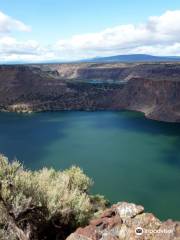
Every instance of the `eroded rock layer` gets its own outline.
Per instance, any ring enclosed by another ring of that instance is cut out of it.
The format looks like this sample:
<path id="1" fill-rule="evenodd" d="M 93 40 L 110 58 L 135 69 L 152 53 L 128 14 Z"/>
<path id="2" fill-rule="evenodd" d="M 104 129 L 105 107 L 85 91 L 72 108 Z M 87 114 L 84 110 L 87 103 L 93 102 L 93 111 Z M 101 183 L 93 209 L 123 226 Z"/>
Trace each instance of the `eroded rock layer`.
<path id="1" fill-rule="evenodd" d="M 16 111 L 20 112 L 43 111 L 72 110 L 120 110 L 124 109 L 144 112 L 147 117 L 152 119 L 173 122 L 180 122 L 180 63 L 133 63 L 129 64 L 119 63 L 81 63 L 77 64 L 48 64 L 36 65 L 0 65 L 0 111 Z"/>

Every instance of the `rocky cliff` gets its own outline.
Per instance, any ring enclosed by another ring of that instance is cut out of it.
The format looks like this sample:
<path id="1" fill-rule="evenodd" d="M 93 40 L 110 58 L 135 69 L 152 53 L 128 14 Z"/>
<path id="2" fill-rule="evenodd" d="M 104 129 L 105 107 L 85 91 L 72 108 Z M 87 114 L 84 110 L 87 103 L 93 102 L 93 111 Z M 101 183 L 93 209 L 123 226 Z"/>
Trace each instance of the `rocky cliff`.
<path id="1" fill-rule="evenodd" d="M 89 225 L 83 228 L 77 229 L 75 233 L 71 234 L 66 240 L 134 240 L 138 239 L 145 240 L 180 240 L 180 222 L 174 222 L 170 220 L 163 222 L 156 218 L 153 214 L 149 213 L 144 213 L 144 208 L 141 206 L 136 206 L 138 205 L 122 202 L 112 206 L 109 210 L 108 208 L 100 217 L 96 219 L 91 221 Z"/>
<path id="2" fill-rule="evenodd" d="M 81 63 L 77 64 L 53 64 L 31 65 L 0 65 L 0 111 L 17 111 L 21 112 L 42 111 L 73 110 L 117 110 L 126 109 L 144 112 L 147 117 L 156 120 L 174 122 L 180 122 L 180 63 L 101 63 Z"/>

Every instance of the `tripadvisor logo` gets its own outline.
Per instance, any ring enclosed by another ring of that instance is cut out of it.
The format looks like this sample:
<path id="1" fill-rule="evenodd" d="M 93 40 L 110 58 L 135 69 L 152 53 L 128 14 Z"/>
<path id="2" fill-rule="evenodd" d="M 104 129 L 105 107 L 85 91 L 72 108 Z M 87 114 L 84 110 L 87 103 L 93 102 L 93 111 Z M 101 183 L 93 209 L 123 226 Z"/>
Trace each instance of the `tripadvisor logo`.
<path id="1" fill-rule="evenodd" d="M 173 229 L 144 229 L 140 227 L 137 227 L 135 230 L 135 234 L 138 236 L 140 236 L 144 234 L 171 234 L 173 233 Z"/>
<path id="2" fill-rule="evenodd" d="M 136 235 L 141 236 L 139 235 L 143 235 L 143 231 L 144 233 L 143 228 L 139 227 L 138 226 L 135 230 Z"/>

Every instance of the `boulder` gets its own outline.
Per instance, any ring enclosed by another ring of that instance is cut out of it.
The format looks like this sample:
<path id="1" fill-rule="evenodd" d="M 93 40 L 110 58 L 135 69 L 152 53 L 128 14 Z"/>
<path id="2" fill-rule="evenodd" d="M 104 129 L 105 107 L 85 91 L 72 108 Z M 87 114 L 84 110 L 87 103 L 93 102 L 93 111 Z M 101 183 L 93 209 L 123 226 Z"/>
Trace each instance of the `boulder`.
<path id="1" fill-rule="evenodd" d="M 180 222 L 175 222 L 171 220 L 166 221 L 162 222 L 151 213 L 144 213 L 144 207 L 136 205 L 132 203 L 120 202 L 103 212 L 99 218 L 91 220 L 88 226 L 83 228 L 79 228 L 66 239 L 69 240 L 137 240 L 135 239 L 144 240 L 180 240 Z"/>

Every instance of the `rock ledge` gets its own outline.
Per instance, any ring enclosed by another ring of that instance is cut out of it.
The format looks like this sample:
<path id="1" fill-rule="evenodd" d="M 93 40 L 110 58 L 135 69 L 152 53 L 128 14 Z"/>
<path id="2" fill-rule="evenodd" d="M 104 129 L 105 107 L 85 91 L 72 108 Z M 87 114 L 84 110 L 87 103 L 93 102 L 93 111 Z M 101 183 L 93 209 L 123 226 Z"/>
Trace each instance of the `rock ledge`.
<path id="1" fill-rule="evenodd" d="M 133 240 L 137 239 L 148 240 L 180 240 L 180 222 L 176 222 L 169 220 L 162 222 L 158 219 L 151 213 L 144 213 L 144 207 L 140 206 L 131 203 L 121 202 L 104 211 L 99 218 L 91 221 L 88 226 L 82 228 L 78 228 L 75 233 L 71 234 L 66 240 Z"/>

